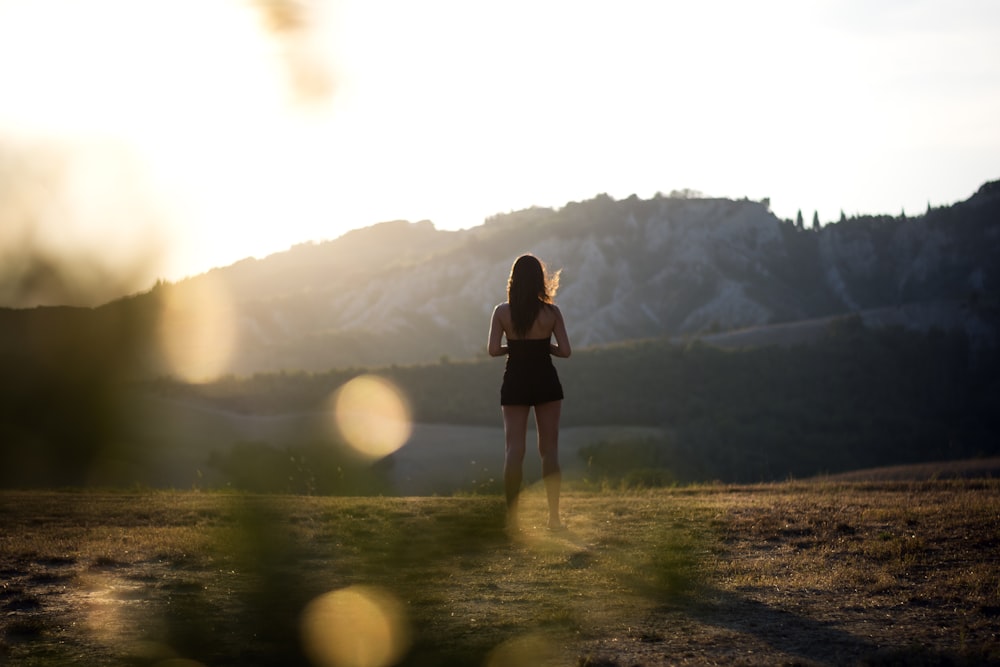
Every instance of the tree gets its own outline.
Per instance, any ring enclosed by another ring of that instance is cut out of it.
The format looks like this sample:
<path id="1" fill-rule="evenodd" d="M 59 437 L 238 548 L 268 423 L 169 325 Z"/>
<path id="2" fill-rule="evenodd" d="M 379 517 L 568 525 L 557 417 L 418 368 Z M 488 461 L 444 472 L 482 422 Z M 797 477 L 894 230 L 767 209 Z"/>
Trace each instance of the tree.
<path id="1" fill-rule="evenodd" d="M 669 195 L 669 198 L 676 199 L 699 199 L 704 197 L 703 193 L 697 190 L 689 188 L 685 188 L 678 190 L 672 190 Z"/>
<path id="2" fill-rule="evenodd" d="M 812 222 L 812 230 L 817 231 L 819 230 L 820 226 L 818 215 L 818 211 L 814 211 Z"/>
<path id="3" fill-rule="evenodd" d="M 804 228 L 803 216 L 801 210 L 798 210 L 795 223 L 795 227 L 800 230 Z"/>

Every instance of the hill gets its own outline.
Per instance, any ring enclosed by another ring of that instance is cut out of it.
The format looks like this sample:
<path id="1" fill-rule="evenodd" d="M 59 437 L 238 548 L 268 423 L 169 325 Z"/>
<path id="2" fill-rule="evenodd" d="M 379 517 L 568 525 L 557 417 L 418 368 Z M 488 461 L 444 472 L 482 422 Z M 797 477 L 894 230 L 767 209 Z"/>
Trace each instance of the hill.
<path id="1" fill-rule="evenodd" d="M 0 343 L 13 354 L 39 347 L 39 327 L 56 328 L 71 336 L 78 320 L 96 320 L 99 327 L 127 329 L 147 347 L 132 363 L 138 375 L 174 374 L 199 380 L 212 375 L 404 364 L 481 356 L 490 309 L 504 299 L 505 280 L 515 256 L 532 251 L 563 274 L 559 299 L 576 348 L 657 337 L 697 337 L 750 328 L 764 328 L 858 312 L 872 325 L 891 323 L 925 331 L 932 327 L 963 330 L 977 342 L 996 342 L 1000 272 L 1000 182 L 986 184 L 969 200 L 911 217 L 859 216 L 808 230 L 774 217 L 765 202 L 669 197 L 613 199 L 604 195 L 555 210 L 536 208 L 493 217 L 478 227 L 456 232 L 436 230 L 431 222 L 390 222 L 355 231 L 329 242 L 301 245 L 260 260 L 251 259 L 95 309 L 1 309 Z M 191 360 L 210 359 L 204 370 Z"/>
<path id="2" fill-rule="evenodd" d="M 866 329 L 858 316 L 833 321 L 809 343 L 725 348 L 696 341 L 685 345 L 663 338 L 583 349 L 558 365 L 568 397 L 563 409 L 562 458 L 568 479 L 599 485 L 656 486 L 700 481 L 753 482 L 839 473 L 861 468 L 997 456 L 1000 355 L 996 348 L 973 349 L 964 333 Z M 25 410 L 5 413 L 4 451 L 0 451 L 0 486 L 103 485 L 144 485 L 180 488 L 229 486 L 253 491 L 334 494 L 416 494 L 495 490 L 501 477 L 503 439 L 497 405 L 502 360 L 482 359 L 311 373 L 275 373 L 194 385 L 166 378 L 142 382 L 110 379 L 94 373 L 76 378 L 60 375 L 63 384 L 33 385 L 27 398 L 9 394 L 2 406 Z M 411 407 L 412 428 L 404 448 L 373 463 L 354 456 L 332 425 L 330 399 L 341 386 L 362 372 L 374 372 L 395 385 Z"/>
<path id="3" fill-rule="evenodd" d="M 564 461 L 590 480 L 656 485 L 717 479 L 728 482 L 753 482 L 849 471 L 860 468 L 998 455 L 995 435 L 1000 429 L 994 407 L 1000 399 L 1000 356 L 995 348 L 975 351 L 961 333 L 911 333 L 900 328 L 873 330 L 865 328 L 857 316 L 834 321 L 811 341 L 794 345 L 724 348 L 699 342 L 681 345 L 664 338 L 584 349 L 558 366 L 568 398 L 563 407 L 563 427 L 581 435 L 564 453 Z M 500 479 L 497 392 L 503 362 L 485 360 L 376 368 L 408 397 L 416 424 L 446 424 L 470 428 L 453 443 L 450 477 L 474 460 L 490 471 L 486 478 Z M 323 373 L 264 375 L 198 386 L 162 381 L 145 386 L 147 393 L 254 417 L 321 413 L 333 392 L 360 370 Z M 412 443 L 389 459 L 402 466 L 434 456 L 437 446 L 420 430 Z M 273 446 L 293 449 L 304 440 L 299 436 L 266 440 Z M 474 430 L 493 428 L 486 440 Z M 618 433 L 597 431 L 618 426 Z"/>
<path id="4" fill-rule="evenodd" d="M 808 230 L 775 217 L 764 202 L 658 196 L 646 201 L 633 196 L 618 202 L 604 195 L 555 210 L 536 208 L 495 216 L 478 227 L 457 232 L 436 230 L 431 222 L 389 222 L 354 231 L 330 242 L 301 245 L 260 260 L 250 259 L 174 284 L 158 284 L 153 290 L 94 309 L 0 309 L 0 343 L 15 357 L 27 350 L 71 345 L 78 321 L 135 337 L 144 350 L 128 362 L 135 375 L 171 374 L 198 380 L 215 375 L 404 364 L 482 356 L 490 310 L 504 298 L 505 280 L 515 256 L 532 251 L 563 274 L 559 298 L 576 348 L 647 338 L 705 336 L 751 328 L 758 330 L 850 313 L 865 313 L 865 322 L 879 327 L 890 323 L 925 331 L 932 327 L 963 330 L 977 343 L 997 341 L 1000 270 L 1000 181 L 983 185 L 972 198 L 913 217 L 859 216 Z M 40 328 L 63 330 L 71 340 L 49 343 Z"/>
<path id="5" fill-rule="evenodd" d="M 826 482 L 869 482 L 874 483 L 897 482 L 915 482 L 964 479 L 1000 479 L 1000 456 L 964 460 L 931 462 L 916 464 L 881 467 L 823 476 L 822 480 Z"/>
<path id="6" fill-rule="evenodd" d="M 215 452 L 214 471 L 240 476 L 232 448 L 267 468 L 276 452 L 310 457 L 325 471 L 344 467 L 339 454 L 317 454 L 314 432 L 268 428 L 318 410 L 339 385 L 368 367 L 395 381 L 412 401 L 416 423 L 495 428 L 500 362 L 486 358 L 483 350 L 489 311 L 501 299 L 511 259 L 529 249 L 564 271 L 559 298 L 578 354 L 559 369 L 569 390 L 563 419 L 568 429 L 617 426 L 661 429 L 654 442 L 628 443 L 631 467 L 654 470 L 654 482 L 713 479 L 755 481 L 894 464 L 996 454 L 998 280 L 1000 268 L 1000 183 L 989 183 L 967 201 L 908 218 L 860 216 L 810 230 L 775 218 L 763 202 L 662 197 L 616 201 L 605 196 L 555 209 L 533 209 L 502 215 L 463 232 L 440 232 L 429 223 L 391 222 L 354 232 L 329 243 L 304 245 L 262 260 L 252 260 L 94 308 L 0 309 L 0 436 L 4 485 L 73 484 L 91 480 L 147 480 L 150 465 L 184 451 L 186 471 Z M 208 414 L 227 413 L 239 427 L 201 431 L 191 413 L 142 420 L 131 399 L 165 392 Z M 594 439 L 588 460 L 615 462 L 607 453 L 623 443 Z M 613 465 L 594 474 L 620 478 L 626 472 Z M 192 443 L 204 443 L 191 459 Z"/>
<path id="7" fill-rule="evenodd" d="M 458 232 L 439 232 L 429 223 L 383 223 L 324 244 L 301 246 L 261 260 L 249 260 L 168 288 L 197 293 L 210 285 L 226 294 L 233 313 L 235 350 L 224 370 L 236 374 L 281 370 L 323 370 L 334 367 L 402 364 L 481 355 L 489 311 L 504 298 L 505 280 L 514 257 L 532 251 L 563 274 L 559 299 L 578 347 L 665 336 L 695 336 L 879 309 L 908 309 L 900 324 L 921 328 L 962 328 L 978 339 L 995 339 L 1000 258 L 1000 183 L 990 183 L 966 201 L 913 217 L 862 216 L 828 224 L 814 231 L 774 217 L 765 202 L 662 197 L 616 201 L 604 195 L 555 210 L 536 208 L 493 217 L 478 227 Z"/>

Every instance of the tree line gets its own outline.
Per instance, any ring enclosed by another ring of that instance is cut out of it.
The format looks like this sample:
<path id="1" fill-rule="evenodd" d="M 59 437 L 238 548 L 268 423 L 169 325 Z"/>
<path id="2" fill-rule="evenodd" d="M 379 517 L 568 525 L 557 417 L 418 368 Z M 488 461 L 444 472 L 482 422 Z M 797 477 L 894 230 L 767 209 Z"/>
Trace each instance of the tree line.
<path id="1" fill-rule="evenodd" d="M 999 449 L 1000 361 L 996 346 L 972 346 L 963 333 L 865 329 L 857 316 L 837 320 L 818 340 L 793 346 L 768 346 L 727 350 L 698 342 L 680 343 L 666 339 L 645 340 L 578 350 L 570 360 L 556 360 L 566 394 L 562 418 L 565 426 L 634 425 L 659 427 L 666 435 L 654 443 L 594 443 L 586 452 L 594 476 L 619 477 L 646 469 L 651 480 L 700 481 L 760 481 L 902 463 L 996 455 Z M 485 359 L 335 370 L 320 373 L 288 372 L 224 378 L 210 384 L 190 385 L 171 378 L 136 379 L 129 359 L 142 354 L 141 337 L 128 328 L 100 326 L 74 310 L 45 312 L 59 327 L 45 322 L 19 333 L 12 319 L 3 336 L 29 339 L 35 346 L 8 347 L 3 353 L 4 382 L 0 384 L 0 487 L 80 485 L 95 461 L 140 467 L 148 464 L 140 445 L 129 438 L 134 420 L 125 398 L 152 393 L 247 416 L 323 411 L 330 393 L 359 373 L 375 372 L 395 382 L 409 399 L 417 422 L 498 426 L 502 359 Z M 320 453 L 312 442 L 287 443 L 285 477 L 299 479 L 295 491 L 336 492 L 338 487 L 326 486 L 327 472 L 347 464 L 337 456 Z M 259 458 L 272 455 L 259 443 L 247 443 L 239 456 L 219 455 L 213 465 L 238 478 Z M 233 449 L 229 442 L 219 444 L 220 451 Z M 273 462 L 263 470 L 282 468 Z"/>
<path id="2" fill-rule="evenodd" d="M 660 427 L 666 435 L 657 441 L 595 443 L 585 450 L 593 475 L 619 479 L 646 474 L 650 480 L 755 482 L 906 463 L 997 455 L 1000 418 L 994 409 L 1000 402 L 1000 359 L 995 348 L 972 348 L 963 334 L 942 332 L 916 333 L 900 329 L 868 330 L 855 316 L 836 321 L 818 341 L 786 347 L 771 346 L 726 350 L 699 342 L 680 344 L 666 340 L 650 340 L 583 350 L 558 366 L 566 394 L 563 410 L 563 426 L 636 425 Z M 496 426 L 500 423 L 498 394 L 503 365 L 501 360 L 441 361 L 435 364 L 385 367 L 374 371 L 395 382 L 410 399 L 414 420 L 421 422 Z M 259 414 L 322 410 L 331 391 L 367 368 L 315 373 L 262 374 L 249 378 L 227 378 L 215 384 L 195 387 L 159 380 L 155 391 L 179 393 L 236 412 Z"/>

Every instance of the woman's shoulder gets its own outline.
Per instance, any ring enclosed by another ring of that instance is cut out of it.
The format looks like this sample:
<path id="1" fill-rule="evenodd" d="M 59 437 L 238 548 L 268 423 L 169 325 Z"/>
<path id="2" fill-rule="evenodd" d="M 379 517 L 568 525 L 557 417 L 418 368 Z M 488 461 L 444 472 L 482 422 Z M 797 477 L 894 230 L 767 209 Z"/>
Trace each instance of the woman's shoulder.
<path id="1" fill-rule="evenodd" d="M 509 322 L 511 318 L 511 308 L 509 302 L 504 302 L 495 306 L 493 313 L 493 317 L 495 320 L 499 320 L 504 323 Z"/>

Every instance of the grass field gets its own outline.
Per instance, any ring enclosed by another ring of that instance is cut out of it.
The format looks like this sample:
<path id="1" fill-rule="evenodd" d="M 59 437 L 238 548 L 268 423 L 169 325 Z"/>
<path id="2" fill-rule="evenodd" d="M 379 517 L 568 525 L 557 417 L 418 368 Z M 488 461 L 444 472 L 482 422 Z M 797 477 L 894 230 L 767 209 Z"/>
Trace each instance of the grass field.
<path id="1" fill-rule="evenodd" d="M 525 492 L 525 530 L 513 537 L 502 530 L 502 500 L 495 496 L 380 498 L 329 498 L 200 493 L 0 492 L 0 663 L 15 665 L 354 665 L 595 666 L 753 664 L 975 665 L 1000 663 L 1000 481 L 987 479 L 910 482 L 808 482 L 738 487 L 715 485 L 629 493 L 566 493 L 564 506 L 569 532 L 544 531 L 544 498 L 536 488 Z"/>

